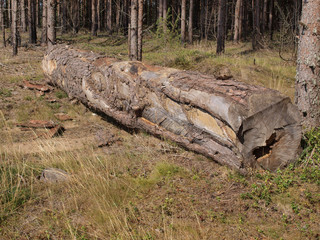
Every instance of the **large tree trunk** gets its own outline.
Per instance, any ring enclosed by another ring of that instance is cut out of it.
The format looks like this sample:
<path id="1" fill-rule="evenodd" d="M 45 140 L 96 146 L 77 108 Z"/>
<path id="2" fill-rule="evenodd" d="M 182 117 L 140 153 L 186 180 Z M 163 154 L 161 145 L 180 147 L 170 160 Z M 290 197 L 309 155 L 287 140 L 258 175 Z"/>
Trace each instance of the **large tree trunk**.
<path id="1" fill-rule="evenodd" d="M 224 52 L 225 48 L 225 37 L 226 29 L 225 31 L 226 19 L 226 0 L 219 0 L 219 8 L 218 30 L 217 43 L 217 47 L 216 52 L 218 55 Z"/>
<path id="2" fill-rule="evenodd" d="M 89 52 L 76 50 L 69 46 L 58 46 L 50 49 L 44 58 L 42 66 L 45 74 L 51 84 L 58 86 L 68 93 L 70 97 L 74 97 L 93 109 L 115 119 L 126 127 L 143 129 L 153 134 L 172 140 L 189 149 L 200 153 L 212 158 L 219 163 L 227 165 L 244 173 L 251 167 L 259 166 L 265 169 L 273 170 L 286 165 L 295 159 L 300 145 L 301 133 L 300 117 L 297 108 L 291 103 L 289 98 L 283 96 L 276 91 L 239 82 L 231 78 L 218 79 L 213 76 L 203 75 L 199 73 L 151 66 L 138 62 L 121 62 Z"/>
<path id="3" fill-rule="evenodd" d="M 320 126 L 320 0 L 308 0 L 308 2 L 304 2 L 303 5 L 302 15 L 300 23 L 300 35 L 298 52 L 297 67 L 296 92 L 295 101 L 303 116 L 303 125 L 308 129 Z"/>

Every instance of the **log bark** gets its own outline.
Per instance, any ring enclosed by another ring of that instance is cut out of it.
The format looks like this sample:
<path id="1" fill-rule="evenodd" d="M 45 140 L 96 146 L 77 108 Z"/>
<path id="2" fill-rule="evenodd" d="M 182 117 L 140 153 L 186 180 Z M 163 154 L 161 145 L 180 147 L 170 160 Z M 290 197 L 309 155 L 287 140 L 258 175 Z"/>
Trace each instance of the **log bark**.
<path id="1" fill-rule="evenodd" d="M 43 60 L 42 67 L 47 78 L 50 83 L 61 88 L 72 97 L 76 98 L 86 105 L 94 110 L 110 117 L 129 128 L 143 129 L 153 134 L 176 142 L 186 148 L 205 155 L 242 173 L 246 173 L 250 169 L 256 167 L 272 170 L 285 166 L 295 160 L 299 149 L 301 137 L 301 128 L 299 111 L 291 102 L 289 98 L 282 95 L 277 91 L 239 82 L 231 78 L 224 80 L 194 72 L 151 66 L 135 61 L 122 62 L 93 53 L 77 50 L 69 46 L 54 46 L 48 50 Z"/>

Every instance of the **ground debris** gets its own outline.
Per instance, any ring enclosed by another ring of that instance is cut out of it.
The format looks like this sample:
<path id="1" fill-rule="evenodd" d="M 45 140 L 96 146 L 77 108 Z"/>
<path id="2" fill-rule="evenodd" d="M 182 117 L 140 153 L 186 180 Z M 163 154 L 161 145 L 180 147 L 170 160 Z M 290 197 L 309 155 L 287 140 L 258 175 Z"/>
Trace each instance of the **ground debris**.
<path id="1" fill-rule="evenodd" d="M 63 121 L 73 120 L 73 118 L 68 115 L 64 113 L 57 113 L 53 115 L 58 119 L 58 120 Z"/>
<path id="2" fill-rule="evenodd" d="M 41 92 L 46 92 L 50 91 L 49 87 L 46 86 L 41 84 L 35 84 L 28 82 L 30 81 L 24 80 L 23 79 L 24 87 L 31 90 L 37 90 Z"/>
<path id="3" fill-rule="evenodd" d="M 122 138 L 117 136 L 114 134 L 104 130 L 98 130 L 95 136 L 95 139 L 98 147 L 102 147 L 109 146 L 113 145 L 113 144 L 118 142 L 122 142 L 123 140 Z"/>
<path id="4" fill-rule="evenodd" d="M 26 128 L 55 128 L 58 124 L 52 121 L 40 120 L 30 120 L 29 122 L 25 123 L 17 123 L 16 125 L 17 127 Z"/>
<path id="5" fill-rule="evenodd" d="M 54 137 L 61 136 L 65 130 L 65 128 L 61 125 L 57 125 L 57 126 L 53 128 L 48 131 L 37 136 L 38 138 L 41 137 L 47 139 L 53 138 Z"/>

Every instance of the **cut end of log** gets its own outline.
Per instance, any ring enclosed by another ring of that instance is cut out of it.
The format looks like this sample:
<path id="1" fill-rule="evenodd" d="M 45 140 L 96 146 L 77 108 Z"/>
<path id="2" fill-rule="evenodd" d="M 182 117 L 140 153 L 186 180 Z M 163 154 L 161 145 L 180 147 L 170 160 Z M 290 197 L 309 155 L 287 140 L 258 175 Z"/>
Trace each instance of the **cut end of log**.
<path id="1" fill-rule="evenodd" d="M 58 86 L 66 92 L 71 97 L 77 99 L 88 106 L 116 120 L 127 127 L 143 129 L 155 135 L 164 137 L 173 141 L 188 149 L 205 155 L 220 163 L 244 173 L 250 168 L 259 167 L 273 171 L 279 168 L 284 167 L 296 159 L 299 151 L 301 136 L 300 116 L 297 108 L 291 103 L 289 98 L 282 95 L 277 91 L 236 81 L 231 77 L 220 79 L 213 76 L 167 68 L 155 67 L 138 62 L 121 62 L 90 52 L 86 52 L 64 46 L 56 46 L 48 50 L 44 58 L 42 66 L 45 74 L 51 84 Z"/>

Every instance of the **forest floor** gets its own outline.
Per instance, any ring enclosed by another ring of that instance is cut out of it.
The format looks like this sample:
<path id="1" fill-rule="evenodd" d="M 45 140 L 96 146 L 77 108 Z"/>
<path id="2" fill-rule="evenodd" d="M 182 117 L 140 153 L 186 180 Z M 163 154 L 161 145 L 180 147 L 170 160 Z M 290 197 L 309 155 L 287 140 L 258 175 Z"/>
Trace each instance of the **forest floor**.
<path id="1" fill-rule="evenodd" d="M 125 129 L 115 123 L 92 112 L 76 101 L 69 99 L 65 93 L 58 89 L 52 88 L 42 96 L 38 91 L 25 88 L 24 79 L 32 83 L 46 84 L 40 65 L 46 48 L 38 46 L 27 46 L 19 49 L 19 55 L 13 58 L 10 48 L 0 48 L 0 239 L 194 239 L 320 239 L 320 132 L 314 132 L 306 136 L 305 156 L 295 164 L 277 173 L 255 171 L 243 176 L 200 155 L 184 150 L 172 142 L 156 138 L 145 133 Z M 198 71 L 210 74 L 227 65 L 237 79 L 254 84 L 259 84 L 276 89 L 293 98 L 295 70 L 294 64 L 280 59 L 276 50 L 266 49 L 251 53 L 249 43 L 227 44 L 225 56 L 216 57 L 213 43 L 197 43 L 191 47 L 182 47 L 177 41 L 149 36 L 144 45 L 144 61 L 164 66 Z M 66 43 L 121 59 L 127 59 L 126 38 L 119 36 L 102 36 L 94 38 L 84 34 L 78 37 L 68 35 L 59 37 L 59 42 Z M 62 125 L 65 130 L 61 135 L 51 138 L 45 137 L 43 130 L 22 129 L 16 125 L 30 120 L 51 120 Z M 56 168 L 64 170 L 69 174 L 66 181 L 51 184 L 37 179 L 45 168 Z M 107 146 L 99 147 L 96 138 L 102 134 L 110 137 Z M 58 119 L 57 113 L 67 114 L 72 120 L 63 121 Z"/>

